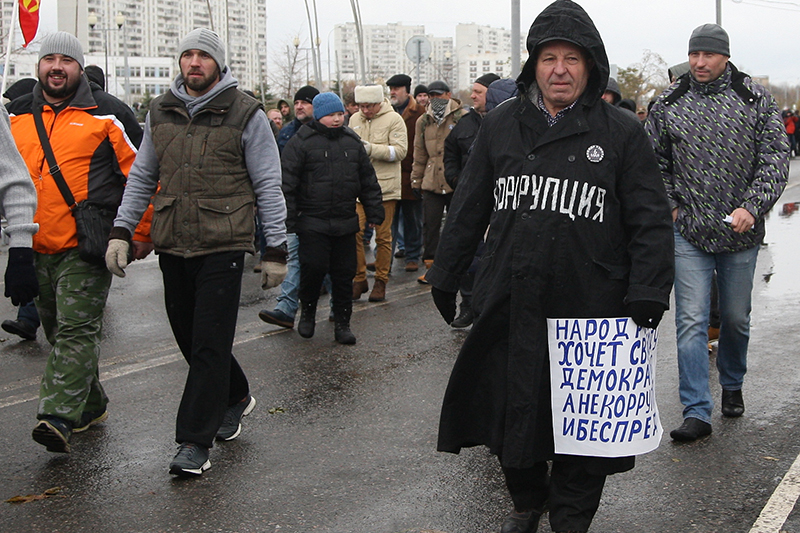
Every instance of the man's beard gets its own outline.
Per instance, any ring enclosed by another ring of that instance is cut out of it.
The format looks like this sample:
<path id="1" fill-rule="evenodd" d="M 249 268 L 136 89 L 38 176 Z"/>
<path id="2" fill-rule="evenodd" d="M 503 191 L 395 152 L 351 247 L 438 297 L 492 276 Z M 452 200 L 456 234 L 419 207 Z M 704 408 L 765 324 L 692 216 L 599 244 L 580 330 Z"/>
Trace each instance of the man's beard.
<path id="1" fill-rule="evenodd" d="M 184 76 L 184 80 L 187 87 L 193 91 L 202 93 L 212 85 L 219 77 L 220 74 L 218 66 L 208 77 L 204 77 L 200 79 L 187 76 Z"/>
<path id="2" fill-rule="evenodd" d="M 57 99 L 67 98 L 71 96 L 75 93 L 80 82 L 80 75 L 73 80 L 68 77 L 67 74 L 60 71 L 51 71 L 45 77 L 43 81 L 40 77 L 40 81 L 43 92 L 52 98 Z M 49 86 L 49 74 L 63 74 L 66 80 L 66 82 L 60 87 L 56 88 Z"/>

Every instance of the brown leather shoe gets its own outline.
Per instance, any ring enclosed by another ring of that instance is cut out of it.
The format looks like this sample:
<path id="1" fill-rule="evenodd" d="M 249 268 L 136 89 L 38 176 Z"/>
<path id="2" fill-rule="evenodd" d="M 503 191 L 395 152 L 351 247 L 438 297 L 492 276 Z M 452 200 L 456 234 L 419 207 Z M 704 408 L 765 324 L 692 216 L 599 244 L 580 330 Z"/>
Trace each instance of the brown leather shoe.
<path id="1" fill-rule="evenodd" d="M 362 281 L 353 281 L 353 287 L 352 300 L 360 300 L 361 295 L 369 291 L 369 287 L 367 279 Z"/>
<path id="2" fill-rule="evenodd" d="M 405 266 L 405 271 L 408 272 L 414 272 L 418 271 L 419 267 L 418 263 L 413 261 L 409 261 Z"/>
<path id="3" fill-rule="evenodd" d="M 381 280 L 375 280 L 372 292 L 370 294 L 368 300 L 372 302 L 384 301 L 386 293 L 386 282 Z"/>

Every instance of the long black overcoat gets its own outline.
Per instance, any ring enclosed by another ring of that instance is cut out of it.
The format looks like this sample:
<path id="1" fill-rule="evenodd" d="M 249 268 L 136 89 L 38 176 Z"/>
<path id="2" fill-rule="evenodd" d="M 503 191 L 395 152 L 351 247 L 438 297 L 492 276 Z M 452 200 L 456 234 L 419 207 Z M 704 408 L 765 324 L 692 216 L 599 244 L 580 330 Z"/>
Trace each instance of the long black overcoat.
<path id="1" fill-rule="evenodd" d="M 531 59 L 519 78 L 520 96 L 490 112 L 484 119 L 453 200 L 433 266 L 426 277 L 434 287 L 455 293 L 462 273 L 467 270 L 479 242 L 489 226 L 485 250 L 475 280 L 472 304 L 477 317 L 455 364 L 444 399 L 440 423 L 438 450 L 457 453 L 464 446 L 487 445 L 506 467 L 523 468 L 554 457 L 546 318 L 626 317 L 625 304 L 637 300 L 655 301 L 668 308 L 673 276 L 673 239 L 670 209 L 657 162 L 639 122 L 599 99 L 608 77 L 608 62 L 594 25 L 569 28 L 571 38 L 591 53 L 594 63 L 587 88 L 574 107 L 552 128 L 536 105 L 535 60 Z M 633 468 L 633 457 L 610 459 L 560 456 L 560 460 L 583 460 L 594 473 L 611 473 Z M 527 44 L 531 51 L 549 34 L 533 25 Z"/>

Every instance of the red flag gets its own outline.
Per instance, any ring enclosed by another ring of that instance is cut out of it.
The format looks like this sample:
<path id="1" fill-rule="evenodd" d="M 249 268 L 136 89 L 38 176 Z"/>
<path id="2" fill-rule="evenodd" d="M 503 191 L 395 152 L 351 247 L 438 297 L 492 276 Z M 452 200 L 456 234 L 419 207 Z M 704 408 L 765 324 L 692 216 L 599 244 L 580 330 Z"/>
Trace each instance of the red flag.
<path id="1" fill-rule="evenodd" d="M 24 40 L 23 47 L 26 47 L 35 37 L 38 29 L 39 21 L 39 14 L 40 0 L 19 0 L 19 21 Z"/>

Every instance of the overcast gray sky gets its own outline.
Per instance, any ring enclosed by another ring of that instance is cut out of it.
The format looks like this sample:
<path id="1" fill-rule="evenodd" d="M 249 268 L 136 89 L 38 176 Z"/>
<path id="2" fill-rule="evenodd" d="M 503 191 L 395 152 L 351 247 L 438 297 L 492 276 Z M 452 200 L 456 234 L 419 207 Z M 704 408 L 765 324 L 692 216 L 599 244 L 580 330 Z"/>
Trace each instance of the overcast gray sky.
<path id="1" fill-rule="evenodd" d="M 644 50 L 649 49 L 661 55 L 668 64 L 672 65 L 686 60 L 688 39 L 693 29 L 702 24 L 716 21 L 716 0 L 577 0 L 594 21 L 604 41 L 610 61 L 621 67 L 626 67 L 641 60 Z M 800 0 L 722 0 L 722 24 L 731 37 L 731 60 L 740 69 L 752 75 L 768 75 L 772 84 L 787 83 L 800 86 Z M 393 22 L 425 25 L 426 33 L 438 36 L 454 36 L 456 23 L 475 23 L 511 29 L 511 0 L 360 0 L 362 23 L 367 24 L 383 24 Z M 303 0 L 268 0 L 268 47 L 272 49 L 286 44 L 297 34 L 308 43 L 308 24 Z M 353 21 L 350 0 L 316 0 L 322 51 L 323 71 L 327 73 L 327 41 L 335 24 Z M 521 0 L 521 33 L 525 35 L 536 16 L 551 1 Z"/>

